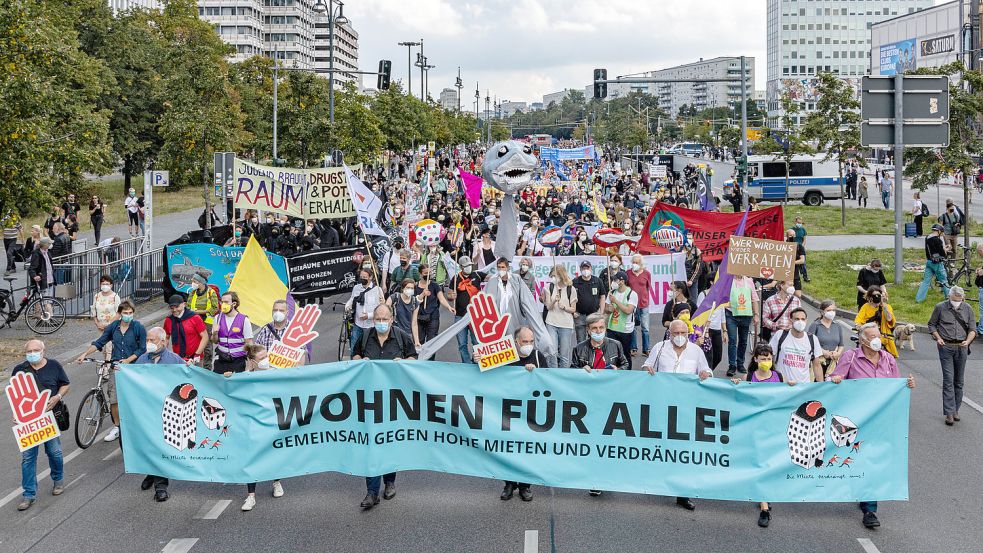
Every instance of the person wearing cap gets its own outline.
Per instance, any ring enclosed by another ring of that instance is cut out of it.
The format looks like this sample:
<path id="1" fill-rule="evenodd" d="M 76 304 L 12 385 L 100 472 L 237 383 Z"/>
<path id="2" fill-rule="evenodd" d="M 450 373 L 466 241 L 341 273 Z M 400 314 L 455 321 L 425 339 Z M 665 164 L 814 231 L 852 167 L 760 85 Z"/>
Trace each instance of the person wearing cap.
<path id="1" fill-rule="evenodd" d="M 187 304 L 188 308 L 200 317 L 206 326 L 211 325 L 214 316 L 218 311 L 220 302 L 216 291 L 208 286 L 206 277 L 196 272 L 192 278 L 192 288 L 188 298 Z"/>
<path id="2" fill-rule="evenodd" d="M 573 285 L 577 292 L 578 301 L 576 305 L 576 312 L 574 316 L 576 343 L 581 343 L 587 339 L 587 318 L 593 314 L 604 314 L 604 303 L 601 299 L 608 294 L 607 283 L 594 275 L 592 265 L 590 261 L 585 260 L 580 263 L 580 273 L 573 281 Z"/>
<path id="3" fill-rule="evenodd" d="M 919 287 L 915 299 L 919 304 L 925 300 L 933 279 L 938 280 L 945 296 L 949 296 L 949 286 L 947 274 L 944 265 L 944 261 L 946 257 L 945 242 L 943 241 L 944 227 L 937 223 L 932 225 L 932 232 L 925 238 L 925 248 L 926 262 L 922 282 Z"/>
<path id="4" fill-rule="evenodd" d="M 54 272 L 49 251 L 53 242 L 50 238 L 45 236 L 38 241 L 39 247 L 32 253 L 28 269 L 28 276 L 40 290 L 43 296 L 53 296 L 55 280 L 54 279 Z"/>
<path id="5" fill-rule="evenodd" d="M 628 358 L 629 371 L 631 368 L 630 345 L 635 323 L 634 322 L 635 316 L 634 312 L 638 304 L 638 295 L 628 285 L 628 278 L 625 272 L 620 270 L 611 275 L 611 288 L 606 299 L 605 310 L 608 315 L 608 334 L 611 338 L 620 342 L 623 350 Z"/>
<path id="6" fill-rule="evenodd" d="M 168 303 L 172 314 L 165 319 L 163 328 L 170 340 L 173 352 L 185 360 L 200 365 L 203 352 L 208 344 L 208 331 L 202 319 L 186 307 L 186 302 L 181 294 L 174 294 L 169 299 Z"/>

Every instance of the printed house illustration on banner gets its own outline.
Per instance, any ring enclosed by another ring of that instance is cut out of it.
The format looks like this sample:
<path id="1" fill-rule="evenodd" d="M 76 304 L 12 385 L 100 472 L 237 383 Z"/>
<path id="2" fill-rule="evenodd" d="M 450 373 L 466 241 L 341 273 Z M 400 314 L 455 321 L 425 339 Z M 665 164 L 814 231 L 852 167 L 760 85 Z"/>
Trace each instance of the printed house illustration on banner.
<path id="1" fill-rule="evenodd" d="M 189 382 L 175 387 L 171 394 L 165 398 L 162 413 L 164 441 L 179 451 L 186 448 L 192 449 L 195 444 L 197 426 L 196 409 L 198 391 Z"/>
<path id="2" fill-rule="evenodd" d="M 849 446 L 853 444 L 856 440 L 859 430 L 856 424 L 850 419 L 844 416 L 832 416 L 831 422 L 830 435 L 833 442 L 837 447 Z"/>
<path id="3" fill-rule="evenodd" d="M 805 468 L 818 467 L 822 466 L 826 445 L 825 429 L 826 425 L 826 410 L 819 401 L 809 401 L 802 404 L 791 416 L 787 432 L 788 444 L 792 462 Z"/>
<path id="4" fill-rule="evenodd" d="M 216 400 L 212 398 L 204 397 L 202 403 L 201 412 L 203 421 L 206 427 L 212 430 L 219 429 L 225 425 L 226 417 L 226 411 L 222 405 Z"/>

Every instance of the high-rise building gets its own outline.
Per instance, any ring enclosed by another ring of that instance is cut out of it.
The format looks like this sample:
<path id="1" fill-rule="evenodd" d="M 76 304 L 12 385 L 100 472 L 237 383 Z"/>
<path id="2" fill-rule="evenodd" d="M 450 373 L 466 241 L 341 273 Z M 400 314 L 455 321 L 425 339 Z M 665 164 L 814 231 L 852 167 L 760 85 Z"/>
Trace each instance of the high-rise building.
<path id="1" fill-rule="evenodd" d="M 237 48 L 231 59 L 235 63 L 256 55 L 279 59 L 287 67 L 314 71 L 327 77 L 330 58 L 328 17 L 313 10 L 317 0 L 198 0 L 199 16 L 213 24 L 223 40 Z M 349 22 L 344 25 L 335 25 L 334 48 L 334 65 L 336 70 L 358 70 L 358 35 Z M 357 75 L 335 72 L 336 87 L 349 80 L 361 81 Z"/>
<path id="2" fill-rule="evenodd" d="M 973 18 L 973 3 L 979 0 L 955 0 L 926 9 L 885 20 L 874 24 L 871 29 L 870 58 L 870 75 L 890 76 L 902 71 L 928 67 L 937 67 L 960 60 L 970 67 L 975 67 L 979 57 L 977 46 L 972 45 L 972 37 L 978 37 L 979 18 Z M 974 55 L 962 55 L 967 52 Z"/>
<path id="3" fill-rule="evenodd" d="M 517 112 L 527 112 L 527 102 L 503 100 L 500 107 L 502 117 L 509 117 Z"/>
<path id="4" fill-rule="evenodd" d="M 768 114 L 771 125 L 777 125 L 781 113 L 779 101 L 784 90 L 788 90 L 801 109 L 794 123 L 799 124 L 804 116 L 815 107 L 817 75 L 823 72 L 830 72 L 846 80 L 859 91 L 860 80 L 868 71 L 870 64 L 870 36 L 872 25 L 877 22 L 931 7 L 935 0 L 833 0 L 815 1 L 767 0 L 767 92 Z"/>
<path id="5" fill-rule="evenodd" d="M 163 7 L 161 0 L 108 0 L 109 6 L 112 10 L 114 14 L 131 8 L 137 8 L 158 9 Z"/>
<path id="6" fill-rule="evenodd" d="M 548 109 L 551 104 L 559 104 L 568 96 L 575 90 L 572 89 L 564 89 L 564 90 L 552 93 L 546 94 L 543 97 L 543 103 L 544 107 Z"/>
<path id="7" fill-rule="evenodd" d="M 439 95 L 439 102 L 442 108 L 446 110 L 457 110 L 459 106 L 458 99 L 458 91 L 454 88 L 443 88 Z"/>

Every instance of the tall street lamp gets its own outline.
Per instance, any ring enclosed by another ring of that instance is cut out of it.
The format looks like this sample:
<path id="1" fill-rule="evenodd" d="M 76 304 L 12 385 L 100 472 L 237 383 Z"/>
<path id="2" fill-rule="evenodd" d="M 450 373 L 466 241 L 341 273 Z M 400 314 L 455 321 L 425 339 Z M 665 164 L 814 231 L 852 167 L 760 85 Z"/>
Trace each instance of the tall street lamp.
<path id="1" fill-rule="evenodd" d="M 422 38 L 419 42 L 409 41 L 399 42 L 398 45 L 407 47 L 408 79 L 406 91 L 408 95 L 412 95 L 412 72 L 411 51 L 414 46 L 422 46 Z"/>
<path id="2" fill-rule="evenodd" d="M 324 0 L 317 0 L 312 9 L 317 13 L 322 15 L 326 13 L 328 17 L 329 39 L 329 110 L 330 122 L 333 126 L 334 120 L 334 89 L 333 85 L 334 77 L 334 29 L 336 24 L 344 26 L 350 22 L 343 12 L 344 3 L 339 0 L 328 0 L 326 5 Z M 337 10 L 334 9 L 337 4 Z"/>

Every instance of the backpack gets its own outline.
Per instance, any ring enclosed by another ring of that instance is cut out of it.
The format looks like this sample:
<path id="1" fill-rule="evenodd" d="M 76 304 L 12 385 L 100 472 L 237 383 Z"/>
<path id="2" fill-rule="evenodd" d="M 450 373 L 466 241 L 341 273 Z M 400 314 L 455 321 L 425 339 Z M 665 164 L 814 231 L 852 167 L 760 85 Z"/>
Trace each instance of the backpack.
<path id="1" fill-rule="evenodd" d="M 783 330 L 781 335 L 779 338 L 776 349 L 774 354 L 776 358 L 780 354 L 783 343 L 788 336 L 792 332 L 789 329 Z M 815 351 L 815 340 L 813 339 L 813 335 L 806 333 L 806 336 L 810 337 L 810 358 L 809 360 L 810 366 L 816 358 Z"/>
<path id="2" fill-rule="evenodd" d="M 543 305 L 542 318 L 545 323 L 545 321 L 548 313 L 548 309 L 543 301 Z M 570 300 L 572 292 L 571 291 L 572 285 L 566 287 L 567 291 L 568 304 Z M 549 286 L 550 291 L 549 294 L 552 295 L 555 285 L 551 283 Z"/>
<path id="3" fill-rule="evenodd" d="M 925 217 L 929 216 L 930 213 L 926 203 L 922 201 L 921 213 L 921 217 Z"/>

